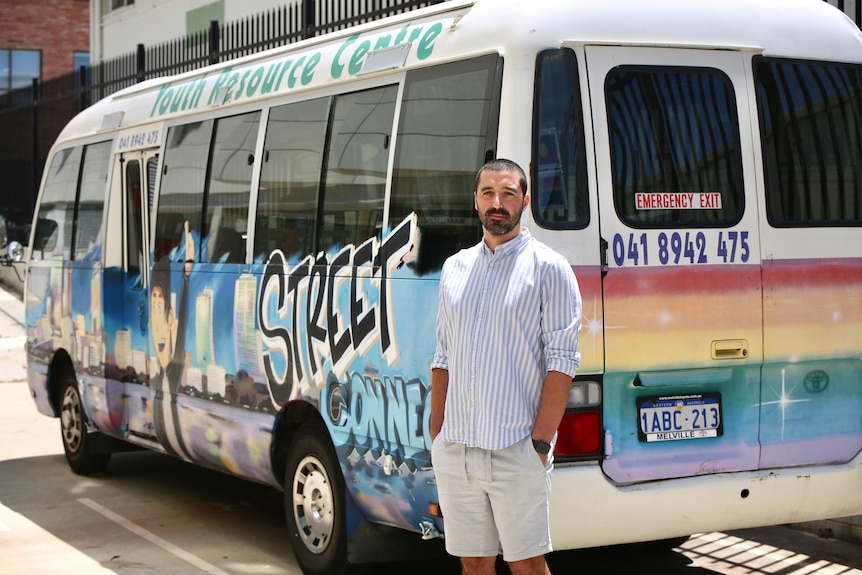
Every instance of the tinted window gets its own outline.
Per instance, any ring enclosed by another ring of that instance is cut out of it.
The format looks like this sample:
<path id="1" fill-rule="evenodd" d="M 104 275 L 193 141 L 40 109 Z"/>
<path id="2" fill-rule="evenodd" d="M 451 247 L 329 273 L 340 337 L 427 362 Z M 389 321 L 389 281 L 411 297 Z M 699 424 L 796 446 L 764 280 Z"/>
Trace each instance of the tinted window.
<path id="1" fill-rule="evenodd" d="M 582 110 L 575 55 L 570 49 L 547 50 L 538 56 L 534 99 L 535 111 L 532 169 L 532 209 L 536 221 L 545 227 L 559 229 L 584 227 L 589 223 L 588 202 L 588 188 Z"/>
<path id="2" fill-rule="evenodd" d="M 248 213 L 254 155 L 260 116 L 260 111 L 238 116 L 220 119 L 216 123 L 206 200 L 203 233 L 206 239 L 207 249 L 203 257 L 204 261 L 228 263 L 241 263 L 245 261 L 245 248 L 248 226 Z"/>
<path id="3" fill-rule="evenodd" d="M 385 188 L 397 90 L 396 85 L 382 88 L 337 96 L 334 101 L 330 130 L 331 135 L 327 150 L 321 216 L 318 226 L 318 249 L 335 248 L 349 244 L 358 245 L 371 237 L 381 237 Z"/>
<path id="4" fill-rule="evenodd" d="M 47 174 L 36 221 L 36 227 L 32 249 L 34 260 L 46 257 L 60 257 L 79 260 L 100 255 L 98 249 L 102 240 L 102 223 L 112 142 L 103 142 L 86 146 L 59 150 L 54 156 Z"/>
<path id="5" fill-rule="evenodd" d="M 859 225 L 862 220 L 862 144 L 859 137 L 862 132 L 862 70 L 859 66 L 781 61 L 759 58 L 755 62 L 756 94 L 758 103 L 766 189 L 766 203 L 769 222 L 775 226 L 804 226 Z"/>
<path id="6" fill-rule="evenodd" d="M 138 285 L 140 285 L 140 271 L 143 258 L 143 230 L 142 225 L 143 221 L 142 208 L 142 181 L 141 166 L 139 160 L 132 160 L 126 163 L 125 172 L 126 206 L 126 231 L 127 269 L 130 274 L 138 276 Z"/>
<path id="7" fill-rule="evenodd" d="M 314 231 L 317 213 L 317 201 L 330 101 L 329 97 L 272 108 L 269 114 L 260 182 L 255 237 L 255 261 L 261 261 L 278 248 L 288 257 L 312 253 L 314 249 Z"/>
<path id="8" fill-rule="evenodd" d="M 480 226 L 474 210 L 473 193 L 475 174 L 484 162 L 486 154 L 493 154 L 498 105 L 500 58 L 494 55 L 408 72 L 400 116 L 389 216 L 390 225 L 395 225 L 412 212 L 416 213 L 422 238 L 415 264 L 418 274 L 439 270 L 447 257 L 462 248 L 474 245 L 480 237 Z"/>
<path id="9" fill-rule="evenodd" d="M 620 218 L 630 227 L 713 227 L 734 225 L 741 217 L 744 206 L 741 161 L 735 97 L 729 78 L 718 70 L 701 68 L 671 68 L 621 66 L 608 73 L 605 85 L 615 206 Z"/>
<path id="10" fill-rule="evenodd" d="M 164 163 L 164 171 L 161 181 L 155 239 L 155 260 L 158 261 L 179 246 L 184 237 L 186 223 L 195 241 L 194 261 L 200 261 L 199 250 L 204 191 L 206 180 L 206 170 L 213 124 L 212 120 L 171 127 L 168 132 Z M 185 253 L 175 253 L 173 257 L 174 261 L 186 261 Z"/>
<path id="11" fill-rule="evenodd" d="M 81 146 L 57 151 L 52 160 L 47 174 L 36 221 L 36 227 L 32 249 L 34 257 L 62 256 L 68 259 L 71 255 L 71 245 L 74 210 L 82 150 Z"/>
<path id="12" fill-rule="evenodd" d="M 103 211 L 107 189 L 107 178 L 111 145 L 111 141 L 85 147 L 80 182 L 80 189 L 75 226 L 75 259 L 82 259 L 89 254 L 92 256 L 97 246 L 101 244 Z"/>

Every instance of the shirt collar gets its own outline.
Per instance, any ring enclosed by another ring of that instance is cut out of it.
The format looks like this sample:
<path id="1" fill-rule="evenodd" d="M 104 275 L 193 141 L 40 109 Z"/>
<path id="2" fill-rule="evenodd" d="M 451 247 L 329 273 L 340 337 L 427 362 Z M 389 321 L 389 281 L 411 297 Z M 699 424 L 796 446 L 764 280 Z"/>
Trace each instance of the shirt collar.
<path id="1" fill-rule="evenodd" d="M 499 255 L 501 257 L 511 253 L 518 253 L 531 239 L 531 235 L 529 231 L 526 227 L 522 227 L 521 231 L 517 236 L 506 242 L 497 246 L 494 252 L 491 251 L 483 238 L 480 243 L 482 253 L 489 257 Z"/>

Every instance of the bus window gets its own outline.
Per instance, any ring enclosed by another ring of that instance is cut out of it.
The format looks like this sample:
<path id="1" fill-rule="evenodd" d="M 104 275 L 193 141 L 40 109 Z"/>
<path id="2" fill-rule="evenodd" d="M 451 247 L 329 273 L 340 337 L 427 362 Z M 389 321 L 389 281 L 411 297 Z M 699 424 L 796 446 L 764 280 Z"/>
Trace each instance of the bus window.
<path id="1" fill-rule="evenodd" d="M 82 148 L 75 147 L 59 150 L 54 156 L 47 174 L 37 218 L 32 249 L 34 259 L 38 251 L 41 258 L 56 256 L 71 257 L 71 236 L 73 217 L 73 208 L 75 200 Z"/>
<path id="2" fill-rule="evenodd" d="M 260 261 L 276 249 L 280 250 L 288 257 L 307 254 L 313 251 L 313 236 L 317 211 L 317 198 L 329 110 L 330 98 L 321 98 L 275 107 L 270 111 L 267 129 L 259 189 L 254 249 L 255 261 Z"/>
<path id="3" fill-rule="evenodd" d="M 569 49 L 557 49 L 541 52 L 537 59 L 534 105 L 535 127 L 533 135 L 532 184 L 532 207 L 535 218 L 543 227 L 554 229 L 582 229 L 589 223 L 588 190 L 582 110 L 575 53 Z"/>
<path id="4" fill-rule="evenodd" d="M 488 126 L 496 126 L 498 102 L 495 96 L 499 91 L 501 59 L 496 54 L 408 72 L 400 117 L 389 214 L 389 223 L 396 223 L 413 211 L 417 214 L 422 240 L 415 264 L 417 273 L 423 274 L 439 270 L 447 257 L 458 250 L 475 244 L 480 236 L 479 220 L 475 217 L 472 191 L 476 172 L 483 163 L 486 151 L 495 147 L 496 132 Z"/>
<path id="5" fill-rule="evenodd" d="M 141 263 L 143 259 L 142 203 L 141 188 L 141 164 L 137 159 L 126 162 L 125 173 L 126 203 L 127 207 L 125 216 L 126 222 L 127 249 L 126 258 L 127 271 L 132 275 L 137 277 L 136 288 L 141 286 Z"/>
<path id="6" fill-rule="evenodd" d="M 663 227 L 731 227 L 741 219 L 744 208 L 741 159 L 735 97 L 728 77 L 717 70 L 705 68 L 670 69 L 648 66 L 620 66 L 610 71 L 605 81 L 615 206 L 622 221 L 634 228 Z M 710 209 L 644 206 L 644 199 L 666 193 L 720 194 L 720 200 Z"/>
<path id="7" fill-rule="evenodd" d="M 862 217 L 862 180 L 857 161 L 862 151 L 859 131 L 848 127 L 858 127 L 862 121 L 862 67 L 846 65 L 776 61 L 758 57 L 754 65 L 764 161 L 767 215 L 770 224 L 776 227 L 858 225 Z"/>
<path id="8" fill-rule="evenodd" d="M 199 261 L 201 222 L 204 188 L 206 180 L 206 170 L 213 124 L 213 119 L 170 128 L 168 132 L 164 163 L 164 170 L 161 182 L 155 236 L 155 261 L 159 261 L 165 256 L 172 256 L 174 261 L 186 261 L 185 253 L 172 253 L 184 240 L 184 227 L 187 222 L 190 231 L 195 238 L 196 256 L 192 259 Z"/>
<path id="9" fill-rule="evenodd" d="M 76 211 L 75 224 L 74 259 L 82 259 L 93 250 L 94 246 L 101 243 L 102 216 L 105 201 L 107 176 L 109 165 L 109 159 L 112 143 L 107 142 L 85 146 L 81 175 L 80 188 Z"/>
<path id="10" fill-rule="evenodd" d="M 317 233 L 317 250 L 353 244 L 357 246 L 369 238 L 381 236 L 385 188 L 397 86 L 387 87 L 335 96 L 326 159 L 326 168 L 320 218 Z"/>
<path id="11" fill-rule="evenodd" d="M 146 185 L 147 183 L 147 198 L 148 202 L 147 211 L 148 215 L 153 216 L 153 210 L 155 191 L 155 185 L 158 169 L 158 155 L 155 156 L 148 158 L 146 162 L 147 176 Z"/>
<path id="12" fill-rule="evenodd" d="M 208 256 L 202 253 L 203 260 L 218 263 L 243 263 L 245 259 L 249 201 L 255 148 L 260 118 L 260 111 L 221 119 L 216 122 L 208 184 L 206 194 L 206 211 L 204 217 L 203 236 L 207 238 Z"/>

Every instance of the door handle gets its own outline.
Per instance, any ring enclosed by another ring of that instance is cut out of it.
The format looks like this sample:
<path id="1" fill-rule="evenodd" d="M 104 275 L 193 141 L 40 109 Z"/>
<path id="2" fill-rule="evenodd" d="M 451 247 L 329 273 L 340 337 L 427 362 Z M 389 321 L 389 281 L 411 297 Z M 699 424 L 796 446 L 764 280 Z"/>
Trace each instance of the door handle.
<path id="1" fill-rule="evenodd" d="M 747 339 L 724 339 L 722 340 L 713 340 L 711 343 L 711 357 L 716 360 L 725 359 L 743 359 L 748 357 L 749 353 L 749 345 Z"/>

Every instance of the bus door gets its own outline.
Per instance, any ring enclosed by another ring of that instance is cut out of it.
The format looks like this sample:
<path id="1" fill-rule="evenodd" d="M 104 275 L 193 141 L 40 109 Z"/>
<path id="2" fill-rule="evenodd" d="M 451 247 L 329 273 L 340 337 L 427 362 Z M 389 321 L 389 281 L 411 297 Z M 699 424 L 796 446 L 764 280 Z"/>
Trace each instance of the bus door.
<path id="1" fill-rule="evenodd" d="M 589 46 L 585 48 L 595 143 L 600 226 L 606 264 L 603 286 L 605 350 L 604 402 L 606 438 L 604 472 L 617 483 L 628 483 L 758 468 L 760 373 L 762 361 L 762 321 L 760 259 L 749 99 L 745 79 L 751 75 L 741 51 Z"/>
<path id="2" fill-rule="evenodd" d="M 148 384 L 148 361 L 150 344 L 147 337 L 150 309 L 148 282 L 148 240 L 149 223 L 152 212 L 155 182 L 158 171 L 158 149 L 145 149 L 122 154 L 119 159 L 122 174 L 123 236 L 124 252 L 122 286 L 123 301 L 122 313 L 124 332 L 117 339 L 117 356 L 125 359 L 117 364 L 123 371 L 127 414 L 126 421 L 130 439 L 149 440 L 153 438 L 152 392 Z"/>

